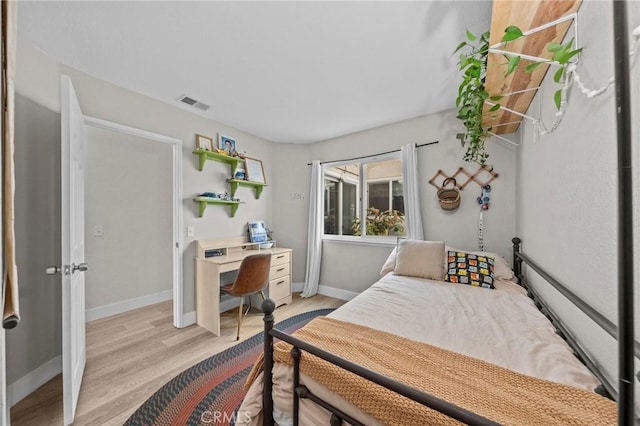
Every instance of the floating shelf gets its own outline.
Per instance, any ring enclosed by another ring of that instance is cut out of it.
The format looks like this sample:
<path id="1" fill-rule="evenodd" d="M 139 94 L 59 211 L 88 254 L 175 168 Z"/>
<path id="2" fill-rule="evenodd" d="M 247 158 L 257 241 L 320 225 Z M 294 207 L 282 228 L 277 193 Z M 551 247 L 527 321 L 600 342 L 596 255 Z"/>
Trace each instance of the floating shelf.
<path id="1" fill-rule="evenodd" d="M 204 212 L 208 205 L 226 205 L 230 206 L 230 216 L 234 217 L 237 211 L 239 204 L 242 204 L 242 202 L 236 201 L 230 201 L 217 199 L 206 197 L 197 197 L 193 200 L 198 203 L 199 211 L 199 217 L 203 217 Z"/>
<path id="2" fill-rule="evenodd" d="M 238 164 L 243 163 L 244 159 L 243 158 L 235 157 L 205 150 L 196 150 L 192 152 L 199 157 L 199 170 L 202 171 L 206 160 L 210 160 L 225 163 L 231 165 L 231 175 L 235 174 Z"/>
<path id="3" fill-rule="evenodd" d="M 255 199 L 259 199 L 263 189 L 267 184 L 259 182 L 248 181 L 244 180 L 232 179 L 227 179 L 227 181 L 230 185 L 230 193 L 233 198 L 239 186 L 250 187 L 254 188 L 255 192 Z"/>

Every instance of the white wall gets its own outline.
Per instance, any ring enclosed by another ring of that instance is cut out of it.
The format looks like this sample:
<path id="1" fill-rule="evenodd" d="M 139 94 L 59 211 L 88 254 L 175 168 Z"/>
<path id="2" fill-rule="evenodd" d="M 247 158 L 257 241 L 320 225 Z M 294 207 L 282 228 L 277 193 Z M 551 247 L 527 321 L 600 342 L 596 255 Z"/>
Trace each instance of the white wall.
<path id="1" fill-rule="evenodd" d="M 555 132 L 535 142 L 533 125 L 525 121 L 521 130 L 522 146 L 518 154 L 517 217 L 517 231 L 523 242 L 523 250 L 569 288 L 613 322 L 617 324 L 617 182 L 615 100 L 613 88 L 601 97 L 589 100 L 574 87 L 563 123 Z M 579 14 L 580 42 L 584 49 L 578 70 L 585 84 L 593 88 L 601 87 L 614 74 L 612 14 L 611 2 L 583 2 Z M 610 377 L 617 377 L 617 350 L 615 340 L 607 335 L 533 273 L 529 273 L 532 282 L 558 311 L 589 352 L 602 363 Z M 544 82 L 542 92 L 542 109 L 545 122 L 550 123 L 555 112 L 552 96 L 557 87 L 549 76 Z M 640 24 L 640 3 L 629 1 L 631 28 Z M 635 118 L 638 112 L 638 63 L 631 73 L 634 77 Z M 635 167 L 638 167 L 638 124 L 636 120 L 635 127 Z M 636 203 L 636 236 L 640 230 L 638 226 L 638 208 Z M 640 312 L 636 311 L 635 324 L 640 323 Z M 537 98 L 529 110 L 537 111 Z M 636 294 L 636 309 L 640 304 L 640 295 Z M 638 280 L 636 267 L 636 288 Z"/>
<path id="2" fill-rule="evenodd" d="M 173 286 L 173 200 L 172 145 L 91 126 L 87 126 L 87 160 L 85 182 L 85 242 L 86 246 L 85 259 L 91 266 L 85 277 L 86 293 L 86 309 L 91 310 L 131 299 L 167 292 L 170 296 Z M 94 232 L 96 226 L 102 227 L 103 236 L 96 236 Z"/>
<path id="3" fill-rule="evenodd" d="M 468 185 L 462 193 L 461 207 L 454 213 L 442 211 L 437 202 L 436 189 L 427 182 L 440 169 L 451 175 L 461 166 L 474 173 L 478 166 L 462 161 L 464 150 L 454 135 L 462 130 L 460 121 L 455 118 L 455 111 L 450 111 L 421 117 L 310 145 L 307 151 L 287 145 L 276 146 L 275 155 L 283 166 L 275 169 L 273 175 L 279 189 L 274 202 L 274 218 L 278 228 L 278 240 L 286 241 L 288 246 L 295 245 L 294 254 L 301 260 L 294 267 L 294 281 L 303 281 L 306 252 L 310 167 L 306 164 L 313 159 L 329 161 L 374 154 L 396 149 L 409 142 L 424 143 L 440 140 L 438 144 L 418 149 L 420 193 L 426 239 L 445 240 L 448 244 L 464 249 L 477 249 L 479 208 L 476 199 L 480 194 L 480 187 L 474 183 Z M 510 241 L 515 231 L 515 149 L 510 145 L 491 140 L 486 143 L 491 157 L 488 161 L 500 175 L 492 184 L 491 209 L 485 213 L 485 250 L 497 252 L 510 259 L 511 248 Z M 366 246 L 361 244 L 324 242 L 320 280 L 320 285 L 358 292 L 372 284 L 392 247 Z M 305 200 L 293 198 L 296 193 L 305 194 Z"/>

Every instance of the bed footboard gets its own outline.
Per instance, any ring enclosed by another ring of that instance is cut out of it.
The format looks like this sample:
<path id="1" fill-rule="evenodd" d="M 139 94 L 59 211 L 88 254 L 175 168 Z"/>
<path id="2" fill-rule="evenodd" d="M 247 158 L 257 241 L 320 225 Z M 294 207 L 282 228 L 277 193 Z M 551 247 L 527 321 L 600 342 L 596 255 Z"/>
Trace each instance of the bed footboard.
<path id="1" fill-rule="evenodd" d="M 273 340 L 277 338 L 292 345 L 292 356 L 294 360 L 294 425 L 299 425 L 299 398 L 307 398 L 331 412 L 331 425 L 340 425 L 344 422 L 358 426 L 363 424 L 315 395 L 304 386 L 300 385 L 299 361 L 303 351 L 307 352 L 390 390 L 466 424 L 471 425 L 499 425 L 484 417 L 423 392 L 332 354 L 285 333 L 273 328 L 275 303 L 268 298 L 262 305 L 264 316 L 264 340 L 265 348 L 264 355 L 263 426 L 274 426 L 272 390 L 273 380 L 272 372 L 274 360 L 273 355 Z"/>
<path id="2" fill-rule="evenodd" d="M 263 425 L 274 425 L 273 411 L 274 407 L 272 394 L 274 357 L 274 339 L 279 339 L 293 346 L 291 353 L 293 361 L 293 407 L 294 425 L 299 425 L 300 398 L 310 400 L 331 412 L 330 425 L 340 425 L 344 422 L 354 425 L 363 424 L 316 395 L 300 383 L 300 359 L 304 351 L 401 395 L 468 425 L 496 425 L 493 421 L 368 369 L 278 330 L 274 329 L 274 317 L 275 303 L 268 298 L 262 305 L 264 316 L 264 354 Z M 577 341 L 569 330 L 529 283 L 524 270 L 525 265 L 556 289 L 613 337 L 617 337 L 617 327 L 567 288 L 529 257 L 521 252 L 521 239 L 516 237 L 512 239 L 513 245 L 513 270 L 521 285 L 540 310 L 552 323 L 574 351 L 576 355 L 593 373 L 605 387 L 596 391 L 617 401 L 616 390 Z M 640 358 L 640 344 L 635 340 L 634 350 L 636 357 Z"/>

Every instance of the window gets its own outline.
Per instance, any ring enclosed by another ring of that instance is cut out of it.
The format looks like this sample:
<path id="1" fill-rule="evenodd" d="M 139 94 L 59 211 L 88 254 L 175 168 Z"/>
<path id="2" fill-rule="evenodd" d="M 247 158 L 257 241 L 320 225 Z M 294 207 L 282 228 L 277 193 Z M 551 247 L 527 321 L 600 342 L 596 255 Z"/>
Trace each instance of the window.
<path id="1" fill-rule="evenodd" d="M 327 163 L 323 165 L 324 183 L 324 235 L 389 236 L 405 235 L 404 224 L 404 204 L 402 182 L 402 165 L 399 153 L 381 157 L 338 163 Z M 363 224 L 362 217 L 366 218 Z"/>

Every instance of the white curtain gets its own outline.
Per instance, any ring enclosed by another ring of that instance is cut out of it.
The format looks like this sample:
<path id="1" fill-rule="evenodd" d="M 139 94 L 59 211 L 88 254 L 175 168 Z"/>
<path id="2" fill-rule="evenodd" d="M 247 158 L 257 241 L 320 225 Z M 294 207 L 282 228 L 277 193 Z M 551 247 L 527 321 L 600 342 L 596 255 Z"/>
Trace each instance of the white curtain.
<path id="1" fill-rule="evenodd" d="M 405 225 L 407 237 L 411 239 L 424 240 L 424 235 L 420 199 L 419 195 L 417 159 L 416 146 L 413 142 L 403 146 L 401 150 L 403 173 L 403 191 L 405 214 Z"/>
<path id="2" fill-rule="evenodd" d="M 319 279 L 321 263 L 323 222 L 323 197 L 322 187 L 323 179 L 320 161 L 316 160 L 312 162 L 311 177 L 311 181 L 309 195 L 309 215 L 307 256 L 305 281 L 301 297 L 309 297 L 317 294 L 318 290 Z"/>

